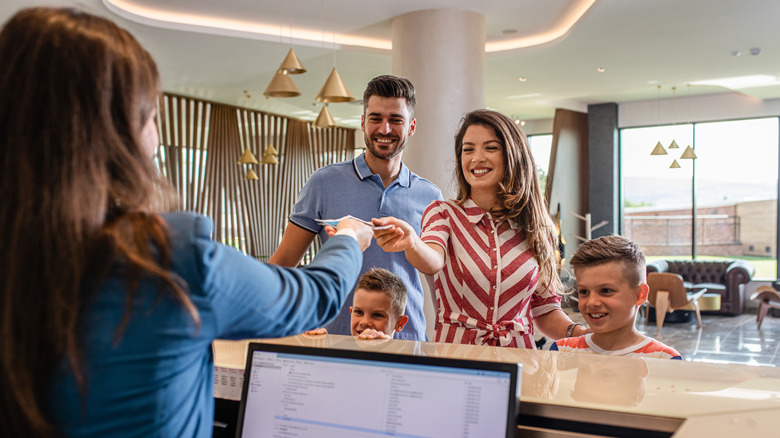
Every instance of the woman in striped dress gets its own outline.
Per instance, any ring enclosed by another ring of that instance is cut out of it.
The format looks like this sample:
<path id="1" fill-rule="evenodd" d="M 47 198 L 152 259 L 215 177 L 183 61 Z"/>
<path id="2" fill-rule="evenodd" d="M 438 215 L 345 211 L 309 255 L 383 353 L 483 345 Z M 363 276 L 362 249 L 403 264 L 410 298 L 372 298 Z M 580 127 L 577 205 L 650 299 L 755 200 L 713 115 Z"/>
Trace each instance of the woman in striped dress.
<path id="1" fill-rule="evenodd" d="M 555 291 L 560 288 L 555 251 L 557 236 L 542 196 L 534 162 L 524 134 L 511 119 L 495 111 L 477 110 L 465 115 L 455 139 L 456 171 L 458 191 L 456 200 L 433 201 L 424 212 L 421 237 L 407 223 L 392 217 L 374 219 L 374 225 L 393 225 L 390 229 L 374 231 L 377 242 L 386 251 L 404 251 L 406 257 L 420 272 L 434 276 L 436 305 L 435 342 L 534 348 L 534 326 L 553 339 L 585 334 L 586 328 L 570 320 L 560 307 L 560 298 Z"/>

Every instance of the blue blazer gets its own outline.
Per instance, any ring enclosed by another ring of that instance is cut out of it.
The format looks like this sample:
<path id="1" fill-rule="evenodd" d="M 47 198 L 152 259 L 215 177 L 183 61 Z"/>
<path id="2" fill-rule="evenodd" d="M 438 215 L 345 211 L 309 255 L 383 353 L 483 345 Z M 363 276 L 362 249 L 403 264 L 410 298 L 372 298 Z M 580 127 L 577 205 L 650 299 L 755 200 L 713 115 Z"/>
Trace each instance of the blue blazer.
<path id="1" fill-rule="evenodd" d="M 209 218 L 192 213 L 161 214 L 168 226 L 172 244 L 172 270 L 182 281 L 199 313 L 201 324 L 198 328 L 186 310 L 170 293 L 161 293 L 159 279 L 141 279 L 126 332 L 117 339 L 117 329 L 125 311 L 126 291 L 126 267 L 120 262 L 115 263 L 108 278 L 86 310 L 83 328 L 87 385 L 86 397 L 82 397 L 68 365 L 63 362 L 50 383 L 48 414 L 68 437 L 134 437 L 167 436 L 211 437 L 214 417 L 212 340 L 287 336 L 324 325 L 337 315 L 356 280 L 362 263 L 362 255 L 356 240 L 345 236 L 331 237 L 307 268 L 285 268 L 266 264 L 210 239 L 213 224 Z"/>

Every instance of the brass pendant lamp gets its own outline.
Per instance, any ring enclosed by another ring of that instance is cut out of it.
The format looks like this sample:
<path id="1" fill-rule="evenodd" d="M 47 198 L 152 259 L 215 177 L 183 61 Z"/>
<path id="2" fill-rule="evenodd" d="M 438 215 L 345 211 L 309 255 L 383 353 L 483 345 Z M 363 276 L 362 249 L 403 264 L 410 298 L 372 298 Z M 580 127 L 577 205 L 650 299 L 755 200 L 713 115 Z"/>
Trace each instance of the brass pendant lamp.
<path id="1" fill-rule="evenodd" d="M 331 128 L 336 126 L 335 121 L 328 109 L 327 105 L 323 105 L 321 110 L 314 122 L 314 126 L 320 128 Z"/>
<path id="2" fill-rule="evenodd" d="M 693 160 L 698 158 L 689 144 L 678 158 L 673 160 L 669 168 L 673 169 L 682 168 L 677 160 L 688 159 Z M 659 140 L 650 154 L 651 155 L 669 155 Z M 680 147 L 674 138 L 668 147 L 670 151 L 673 149 L 679 149 Z M 676 124 L 676 87 L 672 86 L 671 88 L 673 95 L 675 106 L 675 111 L 674 120 Z M 658 85 L 659 94 L 657 102 L 660 100 L 660 85 Z M 657 103 L 659 115 L 660 120 L 660 106 Z M 688 84 L 689 88 L 690 84 Z"/>
<path id="3" fill-rule="evenodd" d="M 280 70 L 286 70 L 290 74 L 301 74 L 307 71 L 300 61 L 292 48 L 291 47 L 288 53 L 280 66 Z"/>
<path id="4" fill-rule="evenodd" d="M 301 74 L 307 72 L 291 47 L 271 81 L 263 94 L 268 98 L 273 97 L 296 97 L 302 95 L 298 88 L 290 77 L 293 74 Z M 292 43 L 292 25 L 290 28 L 290 43 Z M 280 44 L 282 31 L 280 29 Z"/>
<path id="5" fill-rule="evenodd" d="M 258 161 L 253 153 L 247 148 L 243 153 L 238 162 L 239 166 L 241 164 L 258 164 Z"/>
<path id="6" fill-rule="evenodd" d="M 653 150 L 650 155 L 667 155 L 667 152 L 659 141 Z"/>
<path id="7" fill-rule="evenodd" d="M 255 156 L 248 147 L 246 148 L 242 155 L 237 163 L 239 166 L 243 164 L 250 165 L 255 165 L 259 163 Z M 244 178 L 246 180 L 257 180 L 258 176 L 250 166 Z"/>
<path id="8" fill-rule="evenodd" d="M 260 164 L 278 164 L 277 155 L 278 157 L 278 152 L 273 145 L 268 145 L 263 155 L 263 159 Z"/>
<path id="9" fill-rule="evenodd" d="M 350 102 L 356 100 L 355 99 L 349 90 L 335 67 L 334 67 L 331 73 L 316 97 L 315 100 L 321 102 L 330 103 Z"/>
<path id="10" fill-rule="evenodd" d="M 687 146 L 683 153 L 680 157 L 680 159 L 696 159 L 697 157 L 690 145 L 688 146 Z"/>
<path id="11" fill-rule="evenodd" d="M 274 165 L 278 164 L 278 160 L 276 156 L 272 154 L 264 154 L 262 162 L 261 160 L 261 164 L 270 164 Z"/>
<path id="12" fill-rule="evenodd" d="M 301 93 L 290 77 L 290 73 L 286 70 L 280 68 L 275 74 L 268 86 L 263 93 L 266 97 L 295 97 L 300 95 Z"/>

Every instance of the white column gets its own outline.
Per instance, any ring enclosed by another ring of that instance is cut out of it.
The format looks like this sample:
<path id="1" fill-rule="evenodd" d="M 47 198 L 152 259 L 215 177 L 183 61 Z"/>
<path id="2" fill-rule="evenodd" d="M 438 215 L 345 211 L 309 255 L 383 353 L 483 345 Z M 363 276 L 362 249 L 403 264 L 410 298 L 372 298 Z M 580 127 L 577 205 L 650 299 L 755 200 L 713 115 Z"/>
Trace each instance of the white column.
<path id="1" fill-rule="evenodd" d="M 465 113 L 485 106 L 484 78 L 485 18 L 480 14 L 464 10 L 436 9 L 412 12 L 394 18 L 391 23 L 393 48 L 392 63 L 393 74 L 407 78 L 415 85 L 417 101 L 415 115 L 417 122 L 417 133 L 410 139 L 403 156 L 403 161 L 412 171 L 436 184 L 442 191 L 445 198 L 452 198 L 456 191 L 453 175 L 454 169 L 454 137 L 461 118 Z"/>
<path id="2" fill-rule="evenodd" d="M 484 81 L 485 35 L 485 19 L 481 14 L 461 10 L 437 9 L 413 12 L 396 17 L 391 22 L 393 48 L 392 65 L 393 74 L 410 79 L 416 89 L 416 109 L 417 129 L 415 134 L 409 141 L 403 156 L 404 163 L 415 173 L 431 181 L 440 188 L 445 199 L 453 198 L 456 192 L 454 176 L 454 137 L 461 118 L 466 112 L 485 107 Z M 433 341 L 434 307 L 430 284 L 423 279 L 426 296 L 424 307 L 428 338 Z"/>

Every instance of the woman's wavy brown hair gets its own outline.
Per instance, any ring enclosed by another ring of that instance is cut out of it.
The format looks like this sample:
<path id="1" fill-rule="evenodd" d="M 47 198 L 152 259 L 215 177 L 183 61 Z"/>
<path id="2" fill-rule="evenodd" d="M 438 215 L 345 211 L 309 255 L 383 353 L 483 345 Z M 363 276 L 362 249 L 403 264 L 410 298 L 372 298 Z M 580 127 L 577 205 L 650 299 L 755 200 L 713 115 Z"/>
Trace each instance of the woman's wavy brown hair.
<path id="1" fill-rule="evenodd" d="M 140 132 L 154 112 L 159 96 L 159 75 L 151 55 L 127 32 L 106 19 L 71 9 L 31 8 L 20 11 L 6 23 L 0 34 L 0 199 L 0 284 L 3 299 L 0 314 L 0 389 L 0 436 L 50 436 L 58 434 L 45 415 L 46 389 L 55 368 L 65 361 L 72 370 L 83 392 L 87 385 L 80 331 L 85 309 L 113 260 L 122 260 L 128 267 L 126 310 L 117 338 L 129 321 L 129 311 L 141 275 L 160 277 L 167 292 L 175 295 L 198 323 L 198 313 L 176 277 L 167 271 L 170 247 L 165 223 L 152 212 L 172 206 L 175 196 L 141 146 Z"/>
<path id="2" fill-rule="evenodd" d="M 497 112 L 485 109 L 479 109 L 466 114 L 461 121 L 459 129 L 455 137 L 456 177 L 458 188 L 456 203 L 462 204 L 471 196 L 471 188 L 464 175 L 462 165 L 463 140 L 468 128 L 474 125 L 482 125 L 493 129 L 502 145 L 505 168 L 505 173 L 497 194 L 500 206 L 490 211 L 496 220 L 514 220 L 526 234 L 529 246 L 533 250 L 540 267 L 540 275 L 541 289 L 552 288 L 557 291 L 562 288 L 558 274 L 558 262 L 555 250 L 557 246 L 557 235 L 554 224 L 547 210 L 542 194 L 535 164 L 525 135 L 511 119 Z"/>

